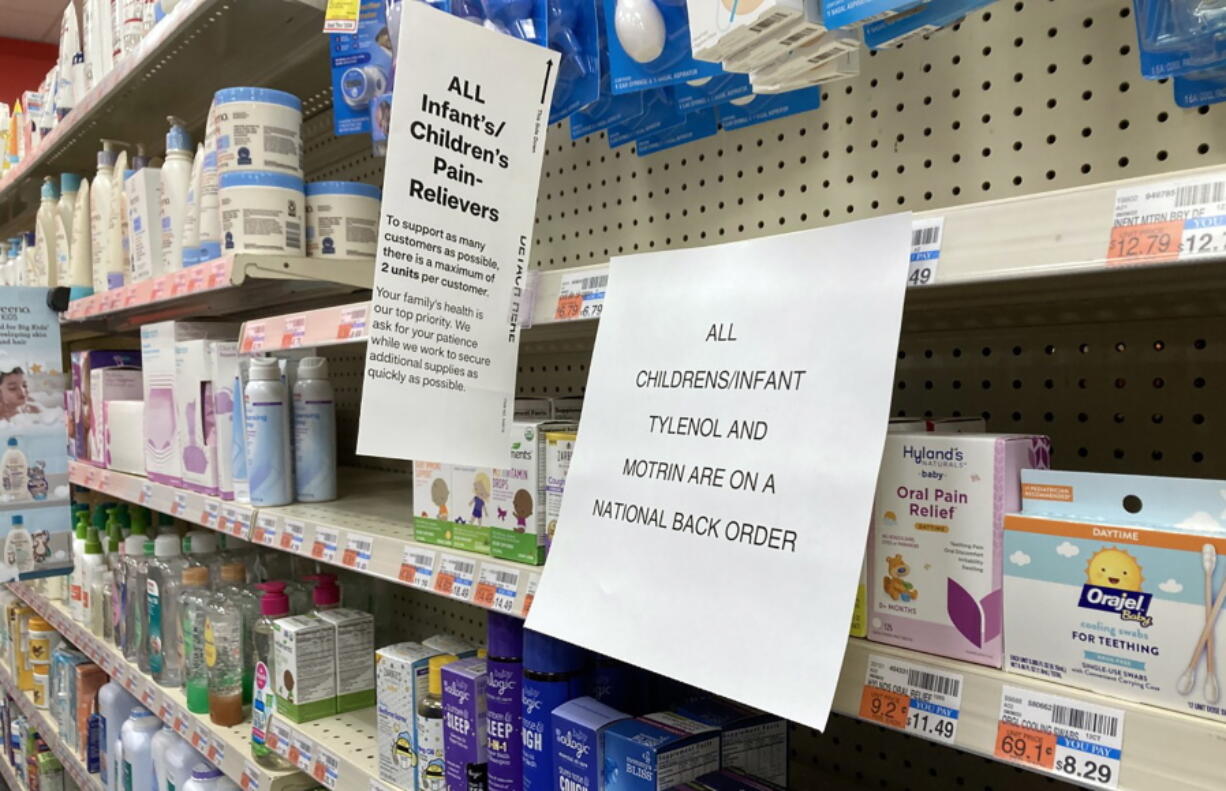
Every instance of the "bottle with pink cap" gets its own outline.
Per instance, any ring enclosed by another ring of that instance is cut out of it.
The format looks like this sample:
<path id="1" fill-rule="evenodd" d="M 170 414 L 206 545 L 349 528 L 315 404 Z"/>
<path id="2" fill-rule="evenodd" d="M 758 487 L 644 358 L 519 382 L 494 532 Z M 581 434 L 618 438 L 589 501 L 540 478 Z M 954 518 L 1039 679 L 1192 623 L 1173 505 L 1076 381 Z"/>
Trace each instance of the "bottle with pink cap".
<path id="1" fill-rule="evenodd" d="M 272 683 L 274 676 L 274 620 L 290 615 L 290 603 L 285 591 L 287 585 L 283 582 L 266 582 L 255 586 L 263 592 L 260 602 L 260 616 L 255 622 L 252 631 L 255 663 L 252 708 L 251 752 L 255 761 L 266 768 L 286 770 L 296 768 L 266 745 L 266 739 L 275 711 L 275 696 Z"/>
<path id="2" fill-rule="evenodd" d="M 303 580 L 316 583 L 312 592 L 313 607 L 309 614 L 315 615 L 322 611 L 336 609 L 341 606 L 341 594 L 336 575 L 329 573 L 319 573 L 303 576 Z"/>

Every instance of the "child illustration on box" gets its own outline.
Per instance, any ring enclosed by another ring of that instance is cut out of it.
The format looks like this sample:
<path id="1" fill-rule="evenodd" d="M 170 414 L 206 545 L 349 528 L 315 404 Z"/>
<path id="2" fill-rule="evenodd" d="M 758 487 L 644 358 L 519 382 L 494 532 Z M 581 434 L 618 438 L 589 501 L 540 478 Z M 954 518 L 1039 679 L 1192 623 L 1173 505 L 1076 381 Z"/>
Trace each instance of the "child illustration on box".
<path id="1" fill-rule="evenodd" d="M 476 474 L 473 478 L 473 497 L 470 501 L 472 524 L 481 526 L 487 503 L 491 495 L 491 482 L 489 476 L 484 472 Z"/>
<path id="2" fill-rule="evenodd" d="M 527 519 L 532 515 L 534 508 L 533 500 L 531 494 L 525 489 L 518 489 L 515 494 L 512 501 L 513 511 L 516 521 L 516 525 L 515 532 L 522 533 L 526 531 L 526 527 Z"/>
<path id="3" fill-rule="evenodd" d="M 884 592 L 896 601 L 911 602 L 918 599 L 918 590 L 905 578 L 910 572 L 910 567 L 904 560 L 901 554 L 886 558 L 888 574 L 883 581 Z"/>
<path id="4" fill-rule="evenodd" d="M 441 478 L 435 478 L 431 485 L 431 499 L 437 509 L 437 514 L 436 518 L 441 521 L 447 521 L 449 513 L 447 506 L 447 501 L 450 495 L 449 488 L 445 480 Z"/>
<path id="5" fill-rule="evenodd" d="M 6 372 L 0 372 L 0 420 L 10 420 L 21 414 L 29 414 L 41 412 L 41 408 L 29 398 L 29 389 L 24 370 L 20 367 L 16 367 Z"/>

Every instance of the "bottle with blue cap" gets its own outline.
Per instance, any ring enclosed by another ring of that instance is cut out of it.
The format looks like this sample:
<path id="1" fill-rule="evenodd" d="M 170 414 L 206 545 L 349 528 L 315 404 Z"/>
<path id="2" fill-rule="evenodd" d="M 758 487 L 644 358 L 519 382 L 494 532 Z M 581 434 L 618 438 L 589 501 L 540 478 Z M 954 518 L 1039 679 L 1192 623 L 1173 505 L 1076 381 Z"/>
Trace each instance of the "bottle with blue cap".
<path id="1" fill-rule="evenodd" d="M 156 783 L 152 751 L 152 738 L 162 727 L 162 722 L 143 706 L 137 706 L 131 713 L 121 728 L 122 761 L 120 778 L 123 791 L 154 791 Z"/>
<path id="2" fill-rule="evenodd" d="M 522 791 L 542 791 L 553 788 L 553 756 L 551 751 L 550 718 L 553 710 L 563 703 L 586 694 L 586 657 L 583 649 L 539 632 L 525 629 L 523 633 L 523 671 L 522 752 L 523 780 Z"/>
<path id="3" fill-rule="evenodd" d="M 11 527 L 5 542 L 5 560 L 7 564 L 15 568 L 21 573 L 33 572 L 35 564 L 32 537 L 24 525 L 23 515 L 17 514 L 11 517 Z"/>
<path id="4" fill-rule="evenodd" d="M 79 174 L 71 173 L 61 173 L 60 178 L 60 188 L 59 211 L 69 246 L 73 241 L 74 216 L 77 198 L 81 187 L 82 178 Z"/>
<path id="5" fill-rule="evenodd" d="M 107 290 L 106 235 L 112 212 L 115 183 L 114 171 L 118 156 L 116 147 L 128 145 L 121 141 L 109 139 L 101 139 L 102 148 L 97 154 L 97 171 L 90 189 L 90 255 L 93 290 L 99 292 Z"/>
<path id="6" fill-rule="evenodd" d="M 166 155 L 161 171 L 161 197 L 159 211 L 161 258 L 165 272 L 181 268 L 183 259 L 183 239 L 187 200 L 191 182 L 193 165 L 193 144 L 183 119 L 168 115 L 167 120 L 170 125 L 166 138 Z"/>
<path id="7" fill-rule="evenodd" d="M 56 219 L 59 215 L 59 188 L 53 176 L 45 176 L 41 191 L 41 201 L 36 218 L 36 240 L 35 253 L 36 281 L 30 285 L 52 287 L 58 284 L 58 276 L 55 271 L 57 259 L 56 246 Z"/>

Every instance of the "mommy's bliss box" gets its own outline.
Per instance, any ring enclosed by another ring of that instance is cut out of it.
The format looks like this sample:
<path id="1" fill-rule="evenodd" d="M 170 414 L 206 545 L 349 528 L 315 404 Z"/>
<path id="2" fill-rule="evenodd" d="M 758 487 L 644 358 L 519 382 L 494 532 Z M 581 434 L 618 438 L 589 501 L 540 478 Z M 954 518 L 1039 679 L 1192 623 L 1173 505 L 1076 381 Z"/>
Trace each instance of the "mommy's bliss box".
<path id="1" fill-rule="evenodd" d="M 869 639 L 999 668 L 1002 658 L 1002 527 L 1004 514 L 1020 507 L 1020 474 L 1024 468 L 1047 468 L 1051 444 L 1045 436 L 1021 435 L 903 433 L 888 434 L 879 475 L 869 545 Z"/>
<path id="2" fill-rule="evenodd" d="M 720 768 L 720 730 L 671 712 L 659 712 L 642 717 L 615 722 L 604 729 L 602 743 L 606 769 L 604 789 L 608 791 L 661 791 Z"/>
<path id="3" fill-rule="evenodd" d="M 1028 470 L 1022 473 L 1022 513 L 1007 515 L 1004 522 L 1006 670 L 1220 721 L 1226 720 L 1226 711 L 1213 658 L 1226 636 L 1219 609 L 1226 587 L 1226 527 L 1220 523 L 1226 481 Z"/>

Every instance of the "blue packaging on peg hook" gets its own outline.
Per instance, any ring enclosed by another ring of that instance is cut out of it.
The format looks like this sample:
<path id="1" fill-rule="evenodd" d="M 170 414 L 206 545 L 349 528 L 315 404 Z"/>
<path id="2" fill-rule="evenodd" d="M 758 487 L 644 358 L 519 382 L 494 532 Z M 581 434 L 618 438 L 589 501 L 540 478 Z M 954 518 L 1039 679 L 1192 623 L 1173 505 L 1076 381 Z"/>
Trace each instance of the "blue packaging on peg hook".
<path id="1" fill-rule="evenodd" d="M 929 1 L 927 0 L 821 0 L 821 12 L 826 27 L 831 30 L 855 25 L 862 25 L 891 17 Z"/>
<path id="2" fill-rule="evenodd" d="M 599 96 L 601 80 L 601 49 L 598 31 L 599 21 L 596 9 L 596 0 L 546 0 L 548 21 L 548 47 L 560 53 L 559 70 L 551 106 L 549 123 L 555 123 L 596 101 Z"/>
<path id="3" fill-rule="evenodd" d="M 1141 72 L 1144 78 L 1152 80 L 1217 70 L 1226 65 L 1226 37 L 1223 25 L 1226 21 L 1226 13 L 1215 0 L 1134 0 Z M 1219 8 L 1219 14 L 1210 14 L 1215 8 Z M 1198 10 L 1206 12 L 1197 15 Z"/>
<path id="4" fill-rule="evenodd" d="M 597 15 L 596 29 L 598 42 L 600 75 L 598 96 L 596 100 L 570 116 L 572 140 L 594 133 L 615 124 L 625 123 L 641 115 L 644 111 L 643 92 L 624 94 L 612 94 L 605 27 L 603 17 L 603 6 L 594 2 Z"/>
<path id="5" fill-rule="evenodd" d="M 451 0 L 450 13 L 496 31 L 545 47 L 547 18 L 545 0 Z"/>
<path id="6" fill-rule="evenodd" d="M 772 95 L 754 95 L 722 105 L 719 109 L 719 120 L 724 130 L 729 131 L 816 109 L 820 106 L 821 91 L 820 87 L 813 87 Z"/>
<path id="7" fill-rule="evenodd" d="M 715 135 L 718 130 L 717 113 L 716 108 L 712 107 L 690 113 L 682 123 L 655 133 L 638 138 L 636 142 L 636 154 L 641 157 L 663 150 Z"/>
<path id="8" fill-rule="evenodd" d="M 682 112 L 687 113 L 723 104 L 735 99 L 750 95 L 752 90 L 749 76 L 745 74 L 729 73 L 720 76 L 691 81 L 677 85 L 673 89 L 678 109 Z"/>
<path id="9" fill-rule="evenodd" d="M 1186 108 L 1218 103 L 1226 100 L 1226 70 L 1198 72 L 1174 78 L 1173 83 L 1174 96 L 1178 106 Z"/>
<path id="10" fill-rule="evenodd" d="M 392 66 L 392 44 L 387 23 L 385 0 L 361 0 L 357 33 L 350 34 L 334 34 L 330 36 L 330 50 L 333 99 L 333 125 L 335 136 L 366 133 L 371 131 L 371 105 L 378 96 L 390 93 Z"/>
<path id="11" fill-rule="evenodd" d="M 612 89 L 614 93 L 624 93 L 715 76 L 724 73 L 719 64 L 696 60 L 692 56 L 686 0 L 602 0 L 608 45 Z"/>
<path id="12" fill-rule="evenodd" d="M 608 142 L 610 147 L 614 148 L 653 133 L 676 126 L 685 120 L 684 114 L 679 112 L 673 97 L 671 88 L 663 88 L 652 91 L 644 92 L 644 113 L 631 121 L 608 127 Z"/>

